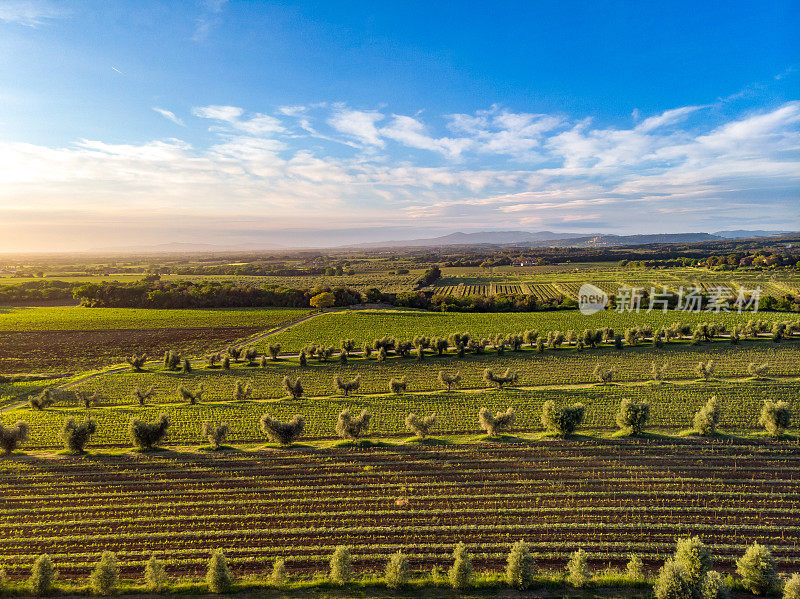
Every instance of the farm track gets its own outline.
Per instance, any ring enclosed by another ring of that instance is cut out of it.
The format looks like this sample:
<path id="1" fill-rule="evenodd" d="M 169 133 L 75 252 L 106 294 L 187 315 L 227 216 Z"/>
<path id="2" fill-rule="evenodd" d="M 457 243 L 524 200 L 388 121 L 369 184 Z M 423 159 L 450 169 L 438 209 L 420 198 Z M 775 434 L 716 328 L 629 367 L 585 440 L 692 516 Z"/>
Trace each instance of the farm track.
<path id="1" fill-rule="evenodd" d="M 210 548 L 223 546 L 236 572 L 263 572 L 275 556 L 285 556 L 291 572 L 313 572 L 322 568 L 336 544 L 352 545 L 357 569 L 375 568 L 399 547 L 409 554 L 414 568 L 446 567 L 454 542 L 467 541 L 478 567 L 501 567 L 510 544 L 522 537 L 531 544 L 540 564 L 562 568 L 570 552 L 582 546 L 595 564 L 623 566 L 630 552 L 638 552 L 653 570 L 673 548 L 676 535 L 699 534 L 717 556 L 717 567 L 728 572 L 746 544 L 756 540 L 771 546 L 783 572 L 800 558 L 800 448 L 785 443 L 729 440 L 577 440 L 548 440 L 525 446 L 488 443 L 481 446 L 391 446 L 375 448 L 309 448 L 206 453 L 180 450 L 152 454 L 92 455 L 80 458 L 43 453 L 16 456 L 3 462 L 0 471 L 0 548 L 12 577 L 21 576 L 36 553 L 49 552 L 66 579 L 85 576 L 102 549 L 116 550 L 125 573 L 137 573 L 151 550 L 166 560 L 171 575 L 200 575 Z"/>

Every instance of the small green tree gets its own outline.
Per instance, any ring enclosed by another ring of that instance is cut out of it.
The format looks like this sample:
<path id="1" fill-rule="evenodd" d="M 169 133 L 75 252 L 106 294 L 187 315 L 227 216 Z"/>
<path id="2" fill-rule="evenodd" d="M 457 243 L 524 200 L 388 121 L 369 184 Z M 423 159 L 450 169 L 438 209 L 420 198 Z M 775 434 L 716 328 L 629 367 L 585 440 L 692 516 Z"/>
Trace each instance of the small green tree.
<path id="1" fill-rule="evenodd" d="M 23 421 L 18 421 L 15 425 L 7 428 L 0 422 L 0 446 L 3 450 L 5 454 L 10 454 L 14 451 L 23 443 L 28 439 L 29 429 L 28 424 Z"/>
<path id="2" fill-rule="evenodd" d="M 78 423 L 74 417 L 70 417 L 64 423 L 60 432 L 60 435 L 66 450 L 75 454 L 80 454 L 84 453 L 84 449 L 90 438 L 96 431 L 96 423 L 93 418 L 89 418 L 85 421 Z"/>
<path id="3" fill-rule="evenodd" d="M 351 555 L 348 547 L 339 545 L 336 548 L 329 562 L 330 570 L 330 578 L 333 583 L 340 585 L 345 585 L 350 581 L 353 573 L 353 569 Z"/>
<path id="4" fill-rule="evenodd" d="M 451 585 L 454 589 L 461 590 L 467 589 L 471 586 L 473 573 L 471 558 L 464 543 L 461 542 L 455 546 L 453 554 L 453 564 L 449 571 L 449 580 Z"/>
<path id="5" fill-rule="evenodd" d="M 480 427 L 486 432 L 489 437 L 495 437 L 500 433 L 506 431 L 510 431 L 515 420 L 515 411 L 513 407 L 509 407 L 505 412 L 499 411 L 493 416 L 487 408 L 481 408 L 478 415 Z"/>
<path id="6" fill-rule="evenodd" d="M 214 449 L 218 449 L 226 442 L 229 431 L 229 427 L 227 423 L 223 422 L 219 423 L 215 423 L 206 420 L 202 424 L 202 436 L 212 445 Z"/>
<path id="7" fill-rule="evenodd" d="M 625 434 L 635 436 L 641 435 L 648 420 L 650 415 L 650 404 L 647 402 L 637 403 L 629 398 L 624 398 L 621 402 L 619 410 L 616 416 L 616 422 L 621 431 Z"/>
<path id="8" fill-rule="evenodd" d="M 293 399 L 297 399 L 302 397 L 304 390 L 302 386 L 301 379 L 298 377 L 295 381 L 291 381 L 287 375 L 283 379 L 283 386 L 286 391 Z"/>
<path id="9" fill-rule="evenodd" d="M 354 378 L 350 380 L 343 380 L 340 376 L 336 375 L 334 379 L 334 387 L 340 391 L 346 396 L 348 396 L 350 392 L 356 391 L 360 386 L 361 377 L 358 375 Z"/>
<path id="10" fill-rule="evenodd" d="M 693 430 L 698 434 L 704 436 L 713 436 L 716 432 L 717 427 L 721 414 L 721 407 L 717 401 L 716 396 L 712 396 L 707 402 L 695 415 L 693 421 Z"/>
<path id="11" fill-rule="evenodd" d="M 654 592 L 656 599 L 693 599 L 693 594 L 692 589 L 685 577 L 685 572 L 682 566 L 675 562 L 674 558 L 668 558 L 660 570 L 654 586 Z"/>
<path id="12" fill-rule="evenodd" d="M 206 575 L 206 581 L 209 591 L 213 593 L 227 593 L 231 590 L 233 583 L 232 577 L 228 567 L 227 560 L 222 549 L 214 549 L 209 560 Z"/>
<path id="13" fill-rule="evenodd" d="M 638 581 L 644 579 L 644 570 L 643 563 L 640 557 L 635 554 L 631 554 L 628 562 L 626 566 L 626 574 L 629 579 L 633 581 Z"/>
<path id="14" fill-rule="evenodd" d="M 27 583 L 28 590 L 35 596 L 43 596 L 48 594 L 52 591 L 55 579 L 57 578 L 57 573 L 48 554 L 44 554 L 37 557 L 32 567 L 30 576 Z"/>
<path id="15" fill-rule="evenodd" d="M 129 423 L 129 437 L 134 445 L 145 451 L 149 451 L 159 444 L 165 439 L 170 422 L 169 418 L 165 414 L 161 414 L 154 422 L 147 422 L 133 418 Z"/>
<path id="16" fill-rule="evenodd" d="M 704 578 L 702 586 L 702 599 L 728 599 L 730 593 L 730 589 L 726 581 L 726 578 L 720 573 L 716 571 L 709 571 Z"/>
<path id="17" fill-rule="evenodd" d="M 333 293 L 329 292 L 322 292 L 310 298 L 309 302 L 310 306 L 322 310 L 335 306 L 335 297 Z"/>
<path id="18" fill-rule="evenodd" d="M 774 559 L 769 549 L 765 546 L 757 543 L 748 546 L 743 557 L 736 561 L 736 573 L 741 577 L 743 586 L 754 594 L 759 595 L 766 595 L 778 587 L 778 579 L 775 572 Z"/>
<path id="19" fill-rule="evenodd" d="M 270 582 L 273 586 L 280 587 L 284 585 L 288 578 L 284 558 L 280 557 L 275 559 L 270 577 Z"/>
<path id="20" fill-rule="evenodd" d="M 104 595 L 109 595 L 115 593 L 119 584 L 119 568 L 118 561 L 114 553 L 108 551 L 104 551 L 90 576 L 90 587 L 95 594 Z"/>
<path id="21" fill-rule="evenodd" d="M 587 585 L 591 578 L 591 573 L 588 567 L 587 553 L 582 549 L 579 549 L 573 553 L 572 552 L 567 568 L 568 575 L 566 580 L 572 585 L 579 588 Z"/>
<path id="22" fill-rule="evenodd" d="M 156 558 L 155 554 L 151 554 L 149 559 L 145 566 L 144 576 L 145 586 L 148 590 L 155 593 L 159 593 L 163 591 L 168 583 L 168 578 L 165 569 L 164 562 Z"/>
<path id="23" fill-rule="evenodd" d="M 705 576 L 712 566 L 712 562 L 710 553 L 708 549 L 698 536 L 677 539 L 674 561 L 683 569 L 685 578 L 692 590 L 695 596 L 699 596 L 702 592 L 702 588 Z"/>
<path id="24" fill-rule="evenodd" d="M 283 422 L 265 413 L 261 418 L 260 423 L 261 429 L 271 442 L 283 445 L 289 445 L 299 438 L 303 433 L 305 426 L 305 421 L 302 415 L 296 414 L 288 422 Z"/>
<path id="25" fill-rule="evenodd" d="M 775 401 L 769 399 L 764 401 L 760 417 L 759 422 L 766 430 L 770 435 L 777 438 L 782 436 L 791 423 L 791 408 L 787 402 L 783 400 Z"/>
<path id="26" fill-rule="evenodd" d="M 424 439 L 428 434 L 431 428 L 436 424 L 437 420 L 436 413 L 425 417 L 420 417 L 413 413 L 409 413 L 405 420 L 405 424 L 407 429 L 412 432 L 418 437 Z"/>
<path id="27" fill-rule="evenodd" d="M 800 599 L 800 574 L 797 573 L 792 575 L 790 579 L 786 583 L 784 587 L 783 599 Z"/>
<path id="28" fill-rule="evenodd" d="M 357 439 L 368 434 L 371 416 L 367 410 L 362 410 L 359 416 L 355 417 L 350 413 L 349 409 L 345 409 L 339 415 L 335 428 L 338 435 L 343 439 L 355 441 Z"/>
<path id="29" fill-rule="evenodd" d="M 565 406 L 557 407 L 553 400 L 548 400 L 543 404 L 541 421 L 546 430 L 551 433 L 564 437 L 571 435 L 583 421 L 585 412 L 585 406 L 581 403 L 577 403 L 570 406 Z"/>
<path id="30" fill-rule="evenodd" d="M 537 571 L 537 565 L 535 560 L 531 554 L 528 546 L 524 541 L 520 540 L 513 545 L 508 555 L 505 576 L 506 581 L 509 586 L 522 590 L 528 589 L 532 584 Z"/>
<path id="31" fill-rule="evenodd" d="M 450 392 L 452 387 L 459 384 L 461 379 L 460 372 L 456 372 L 455 374 L 450 374 L 443 371 L 439 371 L 438 376 L 438 380 L 441 386 L 446 388 L 447 391 Z"/>
<path id="32" fill-rule="evenodd" d="M 410 568 L 408 559 L 400 550 L 392 555 L 387 564 L 385 572 L 385 578 L 387 586 L 392 589 L 397 589 L 406 585 L 410 575 Z"/>

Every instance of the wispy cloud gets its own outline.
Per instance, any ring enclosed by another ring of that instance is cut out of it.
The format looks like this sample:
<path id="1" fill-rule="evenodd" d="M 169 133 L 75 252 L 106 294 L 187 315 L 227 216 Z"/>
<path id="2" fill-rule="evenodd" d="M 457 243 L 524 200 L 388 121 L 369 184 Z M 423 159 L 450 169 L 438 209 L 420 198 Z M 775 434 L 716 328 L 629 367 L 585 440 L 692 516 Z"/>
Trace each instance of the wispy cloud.
<path id="1" fill-rule="evenodd" d="M 59 6 L 47 0 L 3 0 L 0 4 L 0 21 L 8 23 L 15 23 L 30 27 L 36 27 L 45 23 L 50 20 L 65 17 L 67 13 L 63 6 Z"/>
<path id="2" fill-rule="evenodd" d="M 185 126 L 185 123 L 171 111 L 157 107 L 153 107 L 153 110 L 167 119 L 176 124 L 181 126 Z"/>
<path id="3" fill-rule="evenodd" d="M 202 12 L 196 22 L 194 33 L 192 37 L 193 41 L 200 42 L 205 41 L 213 29 L 221 23 L 221 14 L 228 0 L 204 0 L 202 3 Z"/>

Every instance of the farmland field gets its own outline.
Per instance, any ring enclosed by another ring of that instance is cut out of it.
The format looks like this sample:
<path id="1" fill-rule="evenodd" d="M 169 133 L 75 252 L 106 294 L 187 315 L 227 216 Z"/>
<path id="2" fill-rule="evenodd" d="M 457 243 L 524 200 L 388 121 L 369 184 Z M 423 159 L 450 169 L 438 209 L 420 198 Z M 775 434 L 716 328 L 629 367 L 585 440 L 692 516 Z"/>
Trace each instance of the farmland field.
<path id="1" fill-rule="evenodd" d="M 238 573 L 264 573 L 276 557 L 284 557 L 291 575 L 323 571 L 335 545 L 351 545 L 357 571 L 380 571 L 389 554 L 402 547 L 417 572 L 448 567 L 454 543 L 465 540 L 478 568 L 502 569 L 511 542 L 524 537 L 541 566 L 559 571 L 576 548 L 587 550 L 592 567 L 624 566 L 630 552 L 638 553 L 651 572 L 672 552 L 676 536 L 700 534 L 713 552 L 717 569 L 729 572 L 746 545 L 754 540 L 770 545 L 780 571 L 792 571 L 800 556 L 798 520 L 800 514 L 800 456 L 796 444 L 738 441 L 587 440 L 421 447 L 394 445 L 368 449 L 313 446 L 292 449 L 207 453 L 182 449 L 154 454 L 99 454 L 77 459 L 49 454 L 0 461 L 1 549 L 10 577 L 23 576 L 34 555 L 49 553 L 65 579 L 87 576 L 102 549 L 115 551 L 127 576 L 137 577 L 152 550 L 165 560 L 171 576 L 197 577 L 203 573 L 210 547 L 225 547 L 231 567 Z"/>
<path id="2" fill-rule="evenodd" d="M 0 373 L 56 371 L 79 371 L 122 362 L 126 356 L 144 353 L 158 357 L 168 348 L 190 355 L 199 355 L 208 350 L 226 346 L 260 332 L 266 331 L 304 317 L 309 310 L 295 309 L 248 309 L 162 310 L 65 307 L 49 308 L 0 308 Z"/>
<path id="3" fill-rule="evenodd" d="M 359 344 L 387 335 L 410 340 L 414 335 L 447 336 L 453 332 L 468 332 L 479 338 L 493 335 L 521 332 L 527 329 L 537 329 L 544 332 L 558 330 L 565 332 L 571 329 L 577 331 L 607 327 L 618 329 L 647 325 L 656 328 L 677 322 L 691 325 L 700 322 L 715 322 L 731 326 L 744 323 L 753 318 L 774 321 L 797 320 L 796 315 L 774 312 L 749 313 L 723 312 L 718 313 L 671 311 L 665 314 L 659 311 L 634 313 L 608 310 L 586 317 L 576 310 L 523 313 L 445 313 L 404 310 L 359 310 L 330 313 L 323 316 L 324 321 L 315 319 L 291 327 L 270 339 L 270 343 L 281 343 L 284 350 L 298 351 L 309 342 L 337 346 L 342 339 L 352 338 Z"/>

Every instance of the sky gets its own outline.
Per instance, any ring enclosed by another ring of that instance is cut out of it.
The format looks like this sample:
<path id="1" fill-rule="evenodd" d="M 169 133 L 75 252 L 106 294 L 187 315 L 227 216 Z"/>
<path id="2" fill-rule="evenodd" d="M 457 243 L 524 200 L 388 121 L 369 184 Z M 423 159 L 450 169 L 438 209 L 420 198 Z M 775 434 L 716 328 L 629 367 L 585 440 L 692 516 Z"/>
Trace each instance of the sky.
<path id="1" fill-rule="evenodd" d="M 754 229 L 800 229 L 800 2 L 783 2 L 512 2 L 320 1 L 268 2 L 225 0 L 0 0 L 0 251 L 52 251 L 194 243 L 233 247 L 319 246 L 425 237 L 458 231 L 511 230 L 632 234 Z"/>

